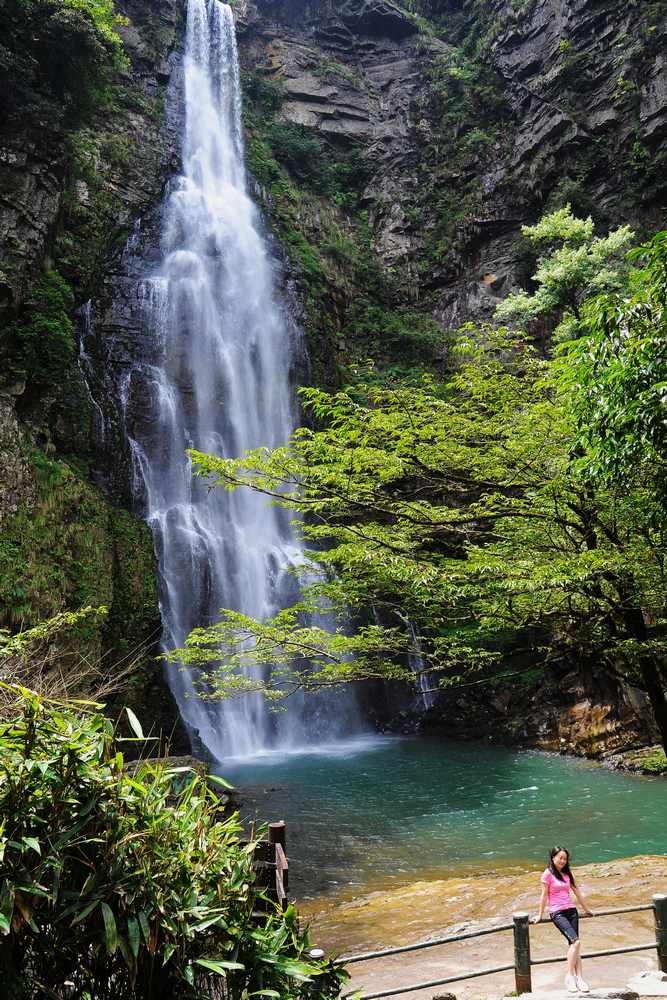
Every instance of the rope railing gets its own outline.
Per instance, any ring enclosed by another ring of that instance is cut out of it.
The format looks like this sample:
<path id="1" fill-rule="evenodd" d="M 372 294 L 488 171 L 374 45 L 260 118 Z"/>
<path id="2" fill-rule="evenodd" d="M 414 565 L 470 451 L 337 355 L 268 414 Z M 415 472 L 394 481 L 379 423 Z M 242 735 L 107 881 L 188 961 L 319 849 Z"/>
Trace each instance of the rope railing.
<path id="1" fill-rule="evenodd" d="M 562 955 L 532 959 L 530 952 L 530 921 L 528 913 L 518 912 L 513 914 L 512 923 L 423 941 L 412 944 L 339 958 L 334 964 L 344 966 L 354 963 L 372 961 L 397 955 L 513 930 L 514 961 L 510 964 L 479 969 L 435 980 L 407 985 L 361 995 L 358 1000 L 371 1000 L 400 995 L 498 973 L 514 970 L 516 991 L 519 995 L 532 992 L 531 970 L 533 966 L 555 963 L 564 960 Z M 654 911 L 655 941 L 648 943 L 587 953 L 583 957 L 587 959 L 619 955 L 656 949 L 660 970 L 667 973 L 667 895 L 658 893 L 653 895 L 652 903 L 600 910 L 583 918 L 587 919 L 645 911 Z M 357 991 L 344 996 L 359 995 Z M 548 918 L 539 922 L 548 923 Z"/>

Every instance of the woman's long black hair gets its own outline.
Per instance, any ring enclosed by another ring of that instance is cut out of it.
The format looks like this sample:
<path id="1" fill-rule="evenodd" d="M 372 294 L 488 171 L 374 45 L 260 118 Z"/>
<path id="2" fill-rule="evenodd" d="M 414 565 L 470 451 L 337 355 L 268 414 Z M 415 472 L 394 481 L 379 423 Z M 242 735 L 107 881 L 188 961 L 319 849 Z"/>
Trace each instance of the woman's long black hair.
<path id="1" fill-rule="evenodd" d="M 551 849 L 549 859 L 549 868 L 552 874 L 559 880 L 564 882 L 563 873 L 569 876 L 572 887 L 576 885 L 575 879 L 570 867 L 569 858 L 570 860 L 570 854 L 567 848 L 556 846 Z M 553 862 L 553 858 L 561 851 L 565 852 L 567 856 L 567 861 L 561 872 L 560 872 Z"/>

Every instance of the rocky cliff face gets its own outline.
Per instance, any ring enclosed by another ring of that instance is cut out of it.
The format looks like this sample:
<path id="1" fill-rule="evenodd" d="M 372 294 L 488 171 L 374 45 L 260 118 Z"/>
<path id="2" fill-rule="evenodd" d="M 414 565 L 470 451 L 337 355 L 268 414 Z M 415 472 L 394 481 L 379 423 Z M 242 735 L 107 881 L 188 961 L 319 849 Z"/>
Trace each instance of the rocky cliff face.
<path id="1" fill-rule="evenodd" d="M 393 300 L 420 301 L 447 329 L 491 316 L 498 301 L 530 273 L 518 236 L 521 224 L 534 221 L 543 211 L 571 202 L 576 212 L 593 214 L 601 228 L 626 221 L 647 230 L 660 226 L 665 196 L 665 155 L 661 148 L 667 126 L 667 70 L 662 50 L 667 27 L 664 4 L 630 5 L 612 0 L 493 0 L 436 0 L 416 5 L 426 17 L 404 12 L 396 3 L 362 0 L 340 4 L 286 0 L 245 5 L 243 45 L 247 67 L 280 87 L 279 119 L 317 134 L 336 157 L 353 147 L 363 149 L 367 170 L 356 207 L 368 211 L 373 249 L 393 283 Z"/>
<path id="2" fill-rule="evenodd" d="M 114 270 L 137 216 L 158 200 L 163 182 L 175 161 L 177 145 L 163 115 L 163 91 L 172 69 L 168 61 L 183 27 L 183 8 L 179 2 L 147 5 L 130 0 L 122 6 L 125 65 L 110 83 L 100 72 L 92 84 L 85 76 L 103 57 L 93 25 L 80 10 L 41 9 L 38 28 L 23 25 L 26 15 L 9 3 L 4 10 L 0 68 L 7 113 L 0 124 L 0 360 L 0 453 L 4 471 L 0 491 L 0 627 L 17 628 L 82 605 L 106 605 L 110 610 L 102 630 L 81 638 L 82 650 L 112 670 L 135 659 L 138 680 L 132 700 L 140 707 L 144 698 L 165 706 L 164 729 L 174 723 L 151 655 L 160 633 L 156 591 L 156 568 L 150 532 L 135 516 L 117 506 L 121 493 L 102 492 L 93 482 L 99 443 L 99 417 L 84 376 L 91 376 L 73 335 L 82 322 L 81 308 Z M 71 80 L 57 60 L 69 60 L 81 77 Z M 54 340 L 62 346 L 58 356 L 47 353 Z"/>

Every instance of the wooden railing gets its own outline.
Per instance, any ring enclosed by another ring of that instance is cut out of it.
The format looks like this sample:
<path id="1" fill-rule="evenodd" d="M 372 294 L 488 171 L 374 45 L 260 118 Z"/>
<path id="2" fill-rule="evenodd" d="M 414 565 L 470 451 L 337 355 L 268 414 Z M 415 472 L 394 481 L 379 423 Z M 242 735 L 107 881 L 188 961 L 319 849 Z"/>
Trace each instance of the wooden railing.
<path id="1" fill-rule="evenodd" d="M 513 932 L 514 950 L 513 961 L 505 964 L 479 969 L 425 982 L 420 982 L 375 992 L 362 994 L 359 1000 L 376 1000 L 504 972 L 514 970 L 517 994 L 530 993 L 532 989 L 531 971 L 533 966 L 563 961 L 563 954 L 537 959 L 531 959 L 530 942 L 530 922 L 528 913 L 516 912 L 513 916 L 512 922 L 481 930 L 468 932 L 420 942 L 415 944 L 338 958 L 334 964 L 346 967 L 354 963 L 373 961 L 396 955 L 509 931 Z M 652 950 L 656 951 L 661 971 L 667 973 L 667 895 L 659 893 L 653 895 L 651 903 L 628 907 L 598 911 L 585 919 L 643 911 L 654 911 L 655 940 L 648 943 L 587 953 L 582 957 L 589 959 Z"/>

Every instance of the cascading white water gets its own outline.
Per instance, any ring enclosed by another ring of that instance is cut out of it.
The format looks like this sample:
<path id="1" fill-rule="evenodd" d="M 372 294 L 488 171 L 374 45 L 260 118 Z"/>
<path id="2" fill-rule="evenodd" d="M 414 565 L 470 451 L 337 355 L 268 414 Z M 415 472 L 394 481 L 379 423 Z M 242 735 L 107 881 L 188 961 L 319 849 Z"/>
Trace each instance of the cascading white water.
<path id="1" fill-rule="evenodd" d="M 419 707 L 425 710 L 429 709 L 435 702 L 437 695 L 436 683 L 432 675 L 426 668 L 422 650 L 421 640 L 413 622 L 408 621 L 408 631 L 410 635 L 412 650 L 409 654 L 408 659 L 409 665 L 415 675 L 416 688 L 418 693 Z"/>
<path id="2" fill-rule="evenodd" d="M 151 343 L 151 357 L 126 368 L 117 381 L 134 467 L 136 492 L 145 498 L 146 516 L 153 529 L 160 568 L 165 650 L 180 646 L 193 627 L 213 621 L 222 607 L 230 607 L 263 619 L 294 598 L 298 585 L 289 568 L 298 565 L 302 556 L 285 511 L 268 506 L 264 499 L 245 490 L 229 495 L 220 490 L 210 493 L 193 479 L 185 451 L 189 447 L 231 456 L 257 446 L 274 446 L 288 439 L 297 419 L 290 374 L 300 344 L 274 288 L 274 266 L 260 231 L 258 214 L 246 188 L 241 121 L 241 97 L 233 17 L 230 7 L 219 0 L 189 0 L 184 68 L 185 119 L 182 175 L 172 182 L 164 205 L 161 265 L 137 289 Z M 215 757 L 239 756 L 341 736 L 356 714 L 348 696 L 339 696 L 335 710 L 304 699 L 285 714 L 270 714 L 259 694 L 215 704 L 198 699 L 188 672 L 170 668 L 169 681 L 183 717 Z M 142 414 L 138 421 L 131 416 L 139 401 Z"/>

